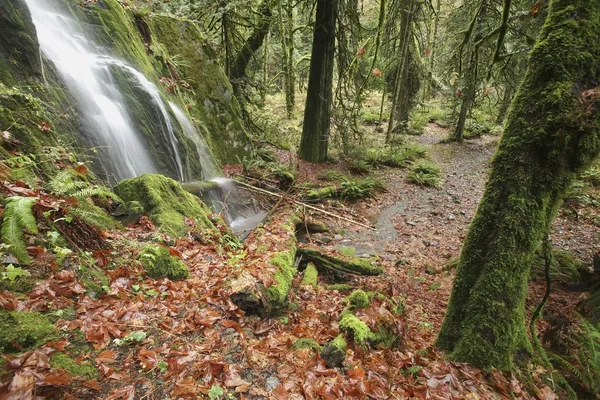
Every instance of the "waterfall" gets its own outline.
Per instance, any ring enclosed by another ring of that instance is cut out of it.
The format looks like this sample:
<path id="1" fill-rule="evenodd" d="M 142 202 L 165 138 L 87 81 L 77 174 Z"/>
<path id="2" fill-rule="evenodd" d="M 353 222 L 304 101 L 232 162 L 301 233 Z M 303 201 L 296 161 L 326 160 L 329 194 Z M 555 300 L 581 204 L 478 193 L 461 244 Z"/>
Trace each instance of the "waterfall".
<path id="1" fill-rule="evenodd" d="M 220 176 L 219 168 L 211 154 L 206 142 L 203 137 L 192 123 L 186 113 L 174 103 L 170 102 L 168 103 L 184 132 L 195 144 L 200 162 L 202 166 L 202 179 L 206 181 L 216 178 Z"/>
<path id="2" fill-rule="evenodd" d="M 76 101 L 82 123 L 85 128 L 85 136 L 90 146 L 95 147 L 99 153 L 100 163 L 108 178 L 113 177 L 118 180 L 143 174 L 158 172 L 154 159 L 147 149 L 147 144 L 144 136 L 135 125 L 110 67 L 126 70 L 152 99 L 155 110 L 163 124 L 161 133 L 170 147 L 169 152 L 173 154 L 179 179 L 183 180 L 183 169 L 179 149 L 179 144 L 173 130 L 173 126 L 165 105 L 161 98 L 159 89 L 142 74 L 122 61 L 114 58 L 104 49 L 98 46 L 90 40 L 78 22 L 71 16 L 61 12 L 44 0 L 26 0 L 36 27 L 41 49 L 45 56 L 54 63 L 59 73 Z"/>

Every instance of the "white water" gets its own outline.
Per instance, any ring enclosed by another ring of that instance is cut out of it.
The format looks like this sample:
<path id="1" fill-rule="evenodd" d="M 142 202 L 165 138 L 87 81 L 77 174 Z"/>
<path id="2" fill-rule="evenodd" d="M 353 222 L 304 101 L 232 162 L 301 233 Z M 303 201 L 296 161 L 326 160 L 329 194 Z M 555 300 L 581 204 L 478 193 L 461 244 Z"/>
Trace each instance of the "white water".
<path id="1" fill-rule="evenodd" d="M 220 173 L 219 169 L 209 150 L 205 140 L 192 123 L 186 113 L 174 103 L 168 102 L 176 118 L 183 129 L 184 133 L 193 141 L 196 146 L 197 152 L 202 168 L 202 179 L 206 181 L 219 177 Z"/>
<path id="2" fill-rule="evenodd" d="M 119 60 L 113 58 L 103 49 L 92 42 L 86 35 L 79 23 L 70 16 L 60 11 L 44 0 L 26 0 L 36 27 L 41 48 L 46 57 L 54 63 L 76 101 L 86 131 L 89 144 L 99 149 L 101 155 L 100 163 L 109 176 L 113 175 L 117 180 L 136 176 L 146 173 L 158 172 L 141 133 L 135 127 L 126 105 L 110 70 L 111 65 L 126 69 L 136 78 L 140 85 L 152 98 L 166 130 L 166 138 L 174 152 L 180 179 L 183 179 L 183 170 L 176 139 L 170 118 L 157 87 L 145 78 L 141 73 Z"/>

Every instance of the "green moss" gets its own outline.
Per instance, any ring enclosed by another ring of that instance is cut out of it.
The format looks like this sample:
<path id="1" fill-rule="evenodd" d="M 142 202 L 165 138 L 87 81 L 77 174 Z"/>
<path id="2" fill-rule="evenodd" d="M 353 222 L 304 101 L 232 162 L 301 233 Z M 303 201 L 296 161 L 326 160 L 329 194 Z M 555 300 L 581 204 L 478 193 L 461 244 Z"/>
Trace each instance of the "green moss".
<path id="1" fill-rule="evenodd" d="M 355 289 L 354 286 L 346 284 L 334 284 L 326 286 L 326 289 L 329 290 L 347 291 L 351 291 Z"/>
<path id="2" fill-rule="evenodd" d="M 301 284 L 304 285 L 317 286 L 318 282 L 318 272 L 314 264 L 310 263 L 309 263 L 304 272 L 304 276 Z"/>
<path id="3" fill-rule="evenodd" d="M 109 287 L 109 280 L 106 274 L 101 270 L 97 268 L 91 267 L 87 267 L 81 266 L 78 272 L 78 278 L 83 285 L 86 289 L 86 294 L 90 297 L 95 299 L 106 293 L 105 292 L 105 288 Z"/>
<path id="4" fill-rule="evenodd" d="M 350 335 L 353 339 L 353 341 L 361 346 L 365 346 L 370 340 L 374 339 L 374 335 L 366 323 L 362 321 L 357 317 L 349 311 L 344 311 L 341 315 L 339 325 L 340 329 Z"/>
<path id="5" fill-rule="evenodd" d="M 345 350 L 347 346 L 347 342 L 344 337 L 343 335 L 338 335 L 330 344 L 337 349 L 344 351 Z"/>
<path id="6" fill-rule="evenodd" d="M 241 121 L 241 111 L 229 82 L 223 70 L 215 61 L 216 57 L 196 24 L 190 21 L 163 14 L 148 15 L 147 22 L 151 30 L 153 41 L 152 48 L 157 56 L 169 61 L 171 65 L 177 64 L 177 72 L 182 80 L 186 81 L 191 89 L 183 93 L 186 104 L 192 106 L 189 110 L 200 130 L 205 133 L 211 149 L 216 157 L 223 163 L 233 163 L 249 154 L 249 138 Z"/>
<path id="7" fill-rule="evenodd" d="M 354 247 L 344 247 L 342 246 L 337 249 L 339 253 L 346 257 L 351 257 L 349 258 L 356 257 L 356 251 Z"/>
<path id="8" fill-rule="evenodd" d="M 592 164 L 600 152 L 600 118 L 596 95 L 600 74 L 600 43 L 596 34 L 600 29 L 600 2 L 593 0 L 552 0 L 546 22 L 530 55 L 528 70 L 513 101 L 498 150 L 492 161 L 491 170 L 485 193 L 470 226 L 461 255 L 447 312 L 437 342 L 437 346 L 450 351 L 452 360 L 470 363 L 479 368 L 511 370 L 520 362 L 527 362 L 533 352 L 526 329 L 525 304 L 533 256 L 552 224 L 566 192 L 574 178 Z"/>
<path id="9" fill-rule="evenodd" d="M 166 277 L 172 280 L 183 280 L 189 278 L 189 270 L 179 258 L 171 255 L 168 248 L 162 246 L 150 245 L 142 248 L 139 258 L 148 276 L 152 278 L 159 279 Z"/>
<path id="10" fill-rule="evenodd" d="M 50 322 L 46 316 L 36 312 L 25 312 L 0 310 L 0 326 L 3 328 L 0 331 L 0 352 L 15 351 L 20 351 L 24 349 L 37 348 L 49 341 L 58 339 L 60 335 L 57 329 Z"/>
<path id="11" fill-rule="evenodd" d="M 273 310 L 283 307 L 287 301 L 287 297 L 291 287 L 293 278 L 296 272 L 295 261 L 295 245 L 292 249 L 274 254 L 270 261 L 271 264 L 278 267 L 274 275 L 274 283 L 265 291 L 270 305 Z"/>
<path id="12" fill-rule="evenodd" d="M 181 185 L 174 180 L 161 175 L 151 174 L 146 174 L 139 177 L 124 180 L 118 183 L 114 190 L 117 195 L 126 202 L 138 201 L 150 218 L 162 232 L 177 236 L 185 235 L 191 229 L 184 223 L 184 217 L 193 218 L 196 224 L 196 229 L 201 231 L 206 235 L 217 235 L 218 231 L 208 217 L 210 210 L 196 197 L 182 189 Z"/>
<path id="13" fill-rule="evenodd" d="M 296 349 L 311 349 L 315 351 L 319 352 L 322 350 L 322 346 L 317 342 L 313 339 L 305 338 L 300 338 L 294 343 L 293 348 Z"/>
<path id="14" fill-rule="evenodd" d="M 35 28 L 33 24 L 29 10 L 26 4 L 23 0 L 5 0 L 0 3 L 0 81 L 11 86 L 16 85 L 24 81 L 41 78 L 42 70 L 39 49 L 39 45 Z"/>
<path id="15" fill-rule="evenodd" d="M 97 369 L 88 361 L 82 361 L 84 362 L 77 361 L 62 352 L 51 354 L 50 361 L 51 368 L 64 370 L 74 377 L 83 377 L 86 379 L 92 379 L 98 377 L 99 374 Z"/>
<path id="16" fill-rule="evenodd" d="M 348 301 L 350 305 L 354 306 L 356 308 L 366 308 L 370 305 L 370 300 L 368 294 L 362 290 L 358 289 L 360 290 L 355 290 L 351 295 L 347 297 L 347 301 Z"/>

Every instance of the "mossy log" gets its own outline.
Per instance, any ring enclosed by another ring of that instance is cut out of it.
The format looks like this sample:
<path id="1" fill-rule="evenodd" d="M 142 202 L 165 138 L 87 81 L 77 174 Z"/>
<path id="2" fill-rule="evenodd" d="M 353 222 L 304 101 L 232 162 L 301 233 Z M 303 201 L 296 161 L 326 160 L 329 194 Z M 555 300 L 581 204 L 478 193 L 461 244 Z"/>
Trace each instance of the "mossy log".
<path id="1" fill-rule="evenodd" d="M 533 352 L 526 328 L 525 305 L 532 260 L 536 250 L 549 230 L 572 180 L 595 161 L 600 151 L 600 43 L 600 2 L 596 0 L 553 0 L 544 26 L 530 57 L 527 73 L 511 106 L 503 136 L 494 158 L 485 192 L 468 232 L 462 251 L 446 316 L 437 341 L 439 347 L 450 352 L 452 361 L 469 363 L 479 368 L 509 370 L 514 368 L 516 362 L 527 362 Z"/>
<path id="2" fill-rule="evenodd" d="M 295 227 L 298 222 L 294 209 L 286 208 L 270 217 L 264 225 L 253 232 L 246 241 L 247 249 L 257 249 L 240 262 L 244 266 L 231 284 L 231 299 L 239 307 L 246 312 L 251 314 L 268 315 L 278 312 L 286 306 L 288 294 L 291 288 L 293 278 L 296 273 L 296 240 Z"/>
<path id="3" fill-rule="evenodd" d="M 316 268 L 329 272 L 351 274 L 369 276 L 376 276 L 383 273 L 383 267 L 379 265 L 375 264 L 368 260 L 355 257 L 336 256 L 324 253 L 314 248 L 298 248 L 296 255 L 315 264 Z"/>

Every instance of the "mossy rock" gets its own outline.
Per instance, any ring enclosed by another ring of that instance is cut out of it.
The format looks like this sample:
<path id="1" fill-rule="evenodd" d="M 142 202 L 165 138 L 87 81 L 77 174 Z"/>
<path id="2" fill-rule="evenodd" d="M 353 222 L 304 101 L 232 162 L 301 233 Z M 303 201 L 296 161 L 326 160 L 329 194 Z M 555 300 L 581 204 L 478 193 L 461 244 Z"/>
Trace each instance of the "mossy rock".
<path id="1" fill-rule="evenodd" d="M 351 311 L 347 310 L 341 313 L 339 325 L 341 331 L 345 332 L 348 336 L 352 338 L 355 343 L 362 347 L 366 347 L 367 344 L 375 346 L 376 345 L 386 348 L 392 347 L 397 342 L 398 338 L 394 333 L 383 326 L 378 326 L 377 331 L 372 331 L 367 324 L 356 316 Z"/>
<path id="2" fill-rule="evenodd" d="M 64 353 L 59 352 L 51 355 L 50 360 L 51 368 L 64 370 L 74 377 L 82 377 L 86 379 L 93 379 L 98 377 L 99 373 L 96 367 L 88 361 L 82 361 L 84 362 L 77 361 Z"/>
<path id="3" fill-rule="evenodd" d="M 185 217 L 195 219 L 196 228 L 206 234 L 213 236 L 219 234 L 212 221 L 207 217 L 210 212 L 208 207 L 196 197 L 185 191 L 179 183 L 172 179 L 158 174 L 145 174 L 141 176 L 121 181 L 114 188 L 115 193 L 126 202 L 137 201 L 147 213 L 149 218 L 155 223 L 160 231 L 171 235 L 182 236 L 188 233 L 191 228 L 185 224 Z"/>
<path id="4" fill-rule="evenodd" d="M 171 255 L 169 249 L 163 246 L 155 245 L 150 245 L 142 248 L 139 259 L 148 276 L 155 279 L 168 278 L 172 280 L 184 280 L 188 278 L 190 274 L 188 269 L 184 263 L 178 258 Z"/>
<path id="5" fill-rule="evenodd" d="M 172 60 L 179 59 L 177 71 L 186 82 L 190 85 L 191 91 L 186 94 L 190 113 L 198 123 L 196 125 L 204 132 L 213 153 L 222 163 L 234 163 L 250 153 L 250 141 L 242 122 L 240 106 L 233 94 L 233 90 L 224 71 L 216 61 L 216 56 L 210 47 L 201 31 L 194 22 L 164 14 L 152 14 L 147 17 L 146 21 L 150 29 L 152 38 L 152 50 L 163 58 Z"/>
<path id="6" fill-rule="evenodd" d="M 0 4 L 0 82 L 10 86 L 42 77 L 42 68 L 36 30 L 28 7 L 24 0 L 3 0 Z"/>
<path id="7" fill-rule="evenodd" d="M 60 333 L 50 322 L 46 316 L 36 312 L 30 312 L 10 311 L 0 310 L 0 326 L 3 328 L 0 331 L 0 352 L 19 351 L 26 349 L 37 348 L 50 341 L 56 340 L 60 337 Z"/>
<path id="8" fill-rule="evenodd" d="M 325 346 L 321 352 L 321 356 L 326 362 L 326 366 L 329 368 L 337 368 L 342 367 L 346 357 L 345 351 L 347 346 L 347 343 L 343 335 L 340 334 L 333 340 Z"/>

